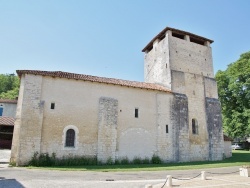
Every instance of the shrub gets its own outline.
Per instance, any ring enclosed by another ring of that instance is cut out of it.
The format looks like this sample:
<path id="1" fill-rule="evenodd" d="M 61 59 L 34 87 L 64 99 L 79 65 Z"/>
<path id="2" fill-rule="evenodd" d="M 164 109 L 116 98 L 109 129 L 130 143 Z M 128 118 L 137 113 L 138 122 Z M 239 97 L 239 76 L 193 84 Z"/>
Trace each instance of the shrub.
<path id="1" fill-rule="evenodd" d="M 154 154 L 151 159 L 151 163 L 154 164 L 161 164 L 162 162 L 162 161 L 159 156 L 158 156 Z"/>
<path id="2" fill-rule="evenodd" d="M 38 166 L 38 154 L 40 153 L 36 152 L 35 152 L 32 157 L 28 164 L 28 165 L 33 166 Z"/>
<path id="3" fill-rule="evenodd" d="M 113 165 L 114 163 L 113 159 L 112 159 L 110 156 L 107 160 L 106 164 L 109 165 Z"/>
<path id="4" fill-rule="evenodd" d="M 142 161 L 142 164 L 150 164 L 150 159 L 146 157 L 146 159 L 145 157 Z"/>
<path id="5" fill-rule="evenodd" d="M 110 156 L 107 160 L 106 163 L 100 162 L 102 161 L 97 161 L 97 157 L 95 156 L 76 156 L 70 155 L 59 158 L 56 157 L 56 153 L 52 153 L 51 156 L 47 153 L 43 153 L 39 154 L 38 152 L 35 152 L 32 157 L 28 164 L 28 165 L 33 166 L 71 166 L 92 165 L 111 165 L 115 164 L 118 165 L 139 164 L 150 164 L 150 162 L 153 164 L 159 164 L 163 163 L 159 156 L 155 155 L 152 156 L 151 160 L 151 162 L 149 158 L 145 158 L 143 159 L 139 157 L 134 157 L 133 161 L 129 161 L 128 157 L 124 157 L 120 159 L 116 159 L 115 162 Z"/>
<path id="6" fill-rule="evenodd" d="M 115 165 L 120 165 L 121 163 L 122 162 L 118 159 L 115 159 Z"/>
<path id="7" fill-rule="evenodd" d="M 97 158 L 95 157 L 89 156 L 91 157 L 82 156 L 84 157 L 76 156 L 67 156 L 69 157 L 56 158 L 56 154 L 54 153 L 53 152 L 51 156 L 47 153 L 43 153 L 39 154 L 38 152 L 35 152 L 32 158 L 29 162 L 28 165 L 33 166 L 69 166 L 88 165 L 97 165 Z"/>
<path id="8" fill-rule="evenodd" d="M 142 164 L 142 159 L 139 157 L 134 157 L 133 161 L 131 162 L 134 164 Z"/>
<path id="9" fill-rule="evenodd" d="M 130 163 L 128 158 L 127 157 L 123 157 L 125 158 L 122 158 L 120 163 L 123 165 L 126 165 Z"/>

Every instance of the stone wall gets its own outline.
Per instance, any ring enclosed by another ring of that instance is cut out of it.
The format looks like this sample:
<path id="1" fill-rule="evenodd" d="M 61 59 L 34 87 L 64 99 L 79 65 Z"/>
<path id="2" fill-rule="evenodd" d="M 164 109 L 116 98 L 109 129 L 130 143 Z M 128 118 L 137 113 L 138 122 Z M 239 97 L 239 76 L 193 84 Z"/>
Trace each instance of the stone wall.
<path id="1" fill-rule="evenodd" d="M 183 72 L 197 74 L 213 78 L 214 76 L 213 69 L 212 56 L 212 52 L 211 47 L 206 46 L 190 42 L 190 41 L 170 36 L 168 40 L 169 40 L 170 60 L 170 66 L 171 70 L 181 71 Z"/>
<path id="2" fill-rule="evenodd" d="M 172 161 L 172 155 L 173 151 L 169 152 L 163 149 L 171 150 L 171 129 L 167 136 L 165 130 L 166 123 L 172 129 L 172 125 L 170 119 L 170 105 L 172 98 L 172 94 L 165 92 L 156 91 L 94 82 L 34 75 L 27 75 L 22 77 L 18 105 L 16 126 L 14 131 L 15 137 L 14 145 L 12 155 L 14 160 L 18 161 L 19 165 L 23 164 L 33 156 L 34 152 L 54 154 L 60 158 L 64 156 L 97 156 L 99 160 L 105 162 L 110 156 L 111 159 L 127 157 L 131 160 L 135 157 L 150 158 L 155 154 L 160 155 L 167 161 Z M 68 128 L 75 130 L 76 134 L 75 147 L 65 147 L 65 134 Z M 139 117 L 135 117 L 135 109 L 139 110 Z M 50 108 L 52 103 L 54 104 L 54 109 Z"/>
<path id="3" fill-rule="evenodd" d="M 35 152 L 40 152 L 41 134 L 42 127 L 43 121 L 43 115 L 44 101 L 41 100 L 42 86 L 42 76 L 26 75 L 22 77 L 19 96 L 17 109 L 16 120 L 14 128 L 14 132 L 13 136 L 11 160 L 12 162 L 16 162 L 17 165 L 22 165 L 27 163 L 31 158 Z"/>
<path id="4" fill-rule="evenodd" d="M 145 54 L 144 65 L 144 78 L 145 82 L 152 83 L 156 83 L 164 86 L 169 89 L 171 89 L 171 82 L 170 63 L 169 48 L 168 33 L 166 33 L 166 37 L 162 40 L 160 41 L 158 40 L 154 42 L 153 49 L 149 52 Z"/>
<path id="5" fill-rule="evenodd" d="M 97 157 L 98 161 L 106 162 L 109 158 L 115 161 L 116 152 L 117 136 L 117 132 L 118 104 L 118 100 L 112 98 L 102 97 L 101 97 L 99 101 L 99 111 L 98 132 L 98 150 Z"/>
<path id="6" fill-rule="evenodd" d="M 204 77 L 205 92 L 205 96 L 209 98 L 213 98 L 218 99 L 218 93 L 216 80 L 213 78 Z"/>
<path id="7" fill-rule="evenodd" d="M 156 126 L 157 132 L 157 137 L 156 135 L 157 143 L 157 152 L 156 154 L 160 157 L 166 162 L 170 162 L 174 161 L 174 157 L 175 149 L 177 149 L 173 146 L 174 128 L 176 125 L 171 120 L 171 110 L 170 106 L 172 105 L 173 97 L 174 96 L 168 97 L 166 94 L 162 93 L 158 93 L 156 97 L 157 107 L 156 111 L 157 117 L 156 116 L 157 124 L 157 128 Z"/>
<path id="8" fill-rule="evenodd" d="M 206 107 L 207 121 L 207 125 L 209 140 L 209 160 L 213 160 L 211 161 L 218 160 L 222 160 L 223 158 L 224 146 L 222 126 L 222 120 L 220 103 L 218 99 L 208 98 L 206 98 Z"/>
<path id="9" fill-rule="evenodd" d="M 189 131 L 189 125 L 188 118 L 189 120 L 188 113 L 188 100 L 186 96 L 187 95 L 179 94 L 175 94 L 174 97 L 172 104 L 171 116 L 171 120 L 173 125 L 172 128 L 173 136 L 172 143 L 174 150 L 174 152 L 173 161 L 178 162 L 182 162 L 189 161 L 190 159 L 190 152 Z"/>

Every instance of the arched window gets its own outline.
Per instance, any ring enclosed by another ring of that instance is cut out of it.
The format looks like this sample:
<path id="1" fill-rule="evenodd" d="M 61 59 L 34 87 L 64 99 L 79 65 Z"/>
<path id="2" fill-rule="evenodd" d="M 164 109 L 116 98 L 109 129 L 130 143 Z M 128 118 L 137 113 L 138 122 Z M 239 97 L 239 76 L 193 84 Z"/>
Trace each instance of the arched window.
<path id="1" fill-rule="evenodd" d="M 79 132 L 78 128 L 74 125 L 66 125 L 68 126 L 64 127 L 62 137 L 62 149 L 65 150 L 78 150 L 79 142 L 78 137 L 79 139 Z"/>
<path id="2" fill-rule="evenodd" d="M 196 119 L 192 119 L 192 133 L 194 134 L 198 134 L 198 123 Z"/>
<path id="3" fill-rule="evenodd" d="M 75 147 L 75 131 L 72 129 L 68 129 L 66 133 L 66 137 L 65 146 L 68 147 Z"/>

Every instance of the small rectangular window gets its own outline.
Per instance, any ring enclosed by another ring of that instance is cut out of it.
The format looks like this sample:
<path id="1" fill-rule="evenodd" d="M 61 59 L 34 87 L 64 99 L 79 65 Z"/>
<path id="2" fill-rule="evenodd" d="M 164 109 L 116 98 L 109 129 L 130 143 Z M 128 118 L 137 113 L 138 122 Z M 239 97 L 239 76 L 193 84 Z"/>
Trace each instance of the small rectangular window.
<path id="1" fill-rule="evenodd" d="M 135 108 L 135 118 L 138 118 L 139 116 L 139 109 L 137 108 Z"/>
<path id="2" fill-rule="evenodd" d="M 169 132 L 168 127 L 168 125 L 166 125 L 166 133 L 168 133 Z"/>
<path id="3" fill-rule="evenodd" d="M 51 109 L 55 109 L 55 103 L 51 103 Z"/>

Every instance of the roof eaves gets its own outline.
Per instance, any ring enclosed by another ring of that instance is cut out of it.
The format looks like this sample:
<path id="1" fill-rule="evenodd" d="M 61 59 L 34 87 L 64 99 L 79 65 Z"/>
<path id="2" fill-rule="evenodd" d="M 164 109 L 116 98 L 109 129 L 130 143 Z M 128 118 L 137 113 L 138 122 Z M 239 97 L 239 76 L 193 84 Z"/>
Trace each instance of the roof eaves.
<path id="1" fill-rule="evenodd" d="M 193 37 L 194 38 L 200 39 L 206 41 L 210 41 L 208 42 L 213 43 L 214 41 L 210 39 L 205 38 L 198 35 L 196 35 L 192 33 L 184 31 L 169 27 L 167 27 L 164 29 L 158 34 L 143 48 L 142 52 L 145 52 L 149 47 L 153 45 L 153 43 L 156 39 L 161 38 L 164 34 L 165 36 L 166 31 L 170 30 L 175 32 L 176 33 L 188 35 Z"/>
<path id="2" fill-rule="evenodd" d="M 7 99 L 0 99 L 0 103 L 4 103 L 17 104 L 17 100 Z"/>
<path id="3" fill-rule="evenodd" d="M 102 83 L 118 85 L 123 86 L 138 88 L 145 89 L 160 91 L 168 92 L 171 93 L 171 91 L 167 89 L 162 86 L 155 84 L 148 83 L 142 82 L 131 81 L 118 79 L 112 78 L 99 77 L 95 76 L 81 74 L 77 74 L 59 71 L 47 71 L 29 70 L 18 70 L 16 71 L 20 78 L 23 74 L 29 74 L 45 76 L 64 78 L 80 80 L 87 81 Z"/>

